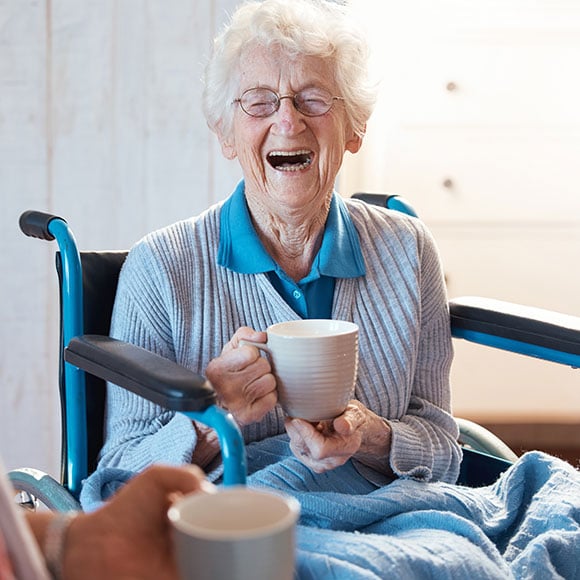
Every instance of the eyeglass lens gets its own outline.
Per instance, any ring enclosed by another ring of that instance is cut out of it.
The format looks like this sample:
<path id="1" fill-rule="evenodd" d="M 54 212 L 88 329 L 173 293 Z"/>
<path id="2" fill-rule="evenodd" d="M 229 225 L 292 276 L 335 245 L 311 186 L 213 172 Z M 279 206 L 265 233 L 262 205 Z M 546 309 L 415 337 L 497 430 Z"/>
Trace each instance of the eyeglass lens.
<path id="1" fill-rule="evenodd" d="M 248 115 L 256 117 L 267 117 L 279 110 L 281 99 L 288 98 L 292 99 L 294 105 L 297 110 L 307 116 L 317 116 L 322 115 L 328 112 L 332 106 L 336 97 L 334 97 L 324 89 L 314 88 L 305 89 L 294 95 L 286 95 L 280 96 L 272 90 L 264 88 L 253 88 L 244 92 L 239 100 L 241 107 Z"/>

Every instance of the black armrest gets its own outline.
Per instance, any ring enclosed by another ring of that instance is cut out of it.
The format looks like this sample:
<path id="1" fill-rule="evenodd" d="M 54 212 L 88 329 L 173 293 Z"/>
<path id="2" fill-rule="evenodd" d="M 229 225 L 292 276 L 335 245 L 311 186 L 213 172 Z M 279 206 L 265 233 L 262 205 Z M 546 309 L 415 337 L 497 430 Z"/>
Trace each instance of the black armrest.
<path id="1" fill-rule="evenodd" d="M 168 409 L 178 411 L 202 411 L 216 403 L 216 395 L 209 381 L 186 368 L 138 346 L 105 336 L 95 335 L 84 335 L 72 339 L 63 354 L 66 361 L 89 373 L 111 382 Z"/>
<path id="2" fill-rule="evenodd" d="M 462 336 L 464 331 L 479 333 L 502 339 L 531 345 L 580 357 L 580 317 L 567 315 L 552 311 L 493 299 L 474 297 L 462 297 L 449 301 L 452 333 L 457 336 Z"/>

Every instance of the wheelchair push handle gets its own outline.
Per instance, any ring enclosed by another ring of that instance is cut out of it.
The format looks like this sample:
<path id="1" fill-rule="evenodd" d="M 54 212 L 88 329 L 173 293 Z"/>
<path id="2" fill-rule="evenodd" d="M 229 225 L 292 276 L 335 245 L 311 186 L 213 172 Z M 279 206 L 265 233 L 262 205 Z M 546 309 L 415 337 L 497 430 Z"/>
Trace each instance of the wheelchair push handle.
<path id="1" fill-rule="evenodd" d="M 49 241 L 51 241 L 55 239 L 53 234 L 49 230 L 50 223 L 54 220 L 60 220 L 66 223 L 63 219 L 58 216 L 34 210 L 29 210 L 22 213 L 19 220 L 19 225 L 22 232 L 27 236 Z"/>

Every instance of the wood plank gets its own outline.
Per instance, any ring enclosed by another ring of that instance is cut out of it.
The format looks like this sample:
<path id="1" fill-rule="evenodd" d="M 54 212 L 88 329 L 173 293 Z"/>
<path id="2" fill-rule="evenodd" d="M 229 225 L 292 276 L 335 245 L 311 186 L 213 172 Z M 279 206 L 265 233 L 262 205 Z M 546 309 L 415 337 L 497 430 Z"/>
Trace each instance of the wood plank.
<path id="1" fill-rule="evenodd" d="M 4 273 L 1 292 L 0 359 L 0 433 L 1 451 L 7 468 L 32 466 L 58 474 L 59 453 L 58 400 L 54 378 L 58 372 L 53 330 L 57 313 L 50 313 L 48 305 L 54 297 L 55 288 L 50 266 L 52 255 L 49 245 L 23 236 L 18 229 L 18 218 L 22 211 L 33 208 L 47 210 L 51 207 L 50 174 L 50 142 L 46 134 L 50 121 L 47 113 L 47 72 L 50 67 L 50 56 L 47 51 L 48 44 L 46 4 L 41 2 L 29 3 L 2 2 L 0 6 L 0 191 L 1 198 L 0 227 L 1 237 L 0 270 Z"/>

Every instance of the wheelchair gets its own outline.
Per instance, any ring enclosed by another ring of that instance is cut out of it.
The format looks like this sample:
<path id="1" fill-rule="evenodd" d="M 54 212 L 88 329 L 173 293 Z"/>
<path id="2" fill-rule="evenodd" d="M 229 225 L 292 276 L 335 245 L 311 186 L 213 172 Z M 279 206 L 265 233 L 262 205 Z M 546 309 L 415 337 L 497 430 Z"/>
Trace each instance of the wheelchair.
<path id="1" fill-rule="evenodd" d="M 135 345 L 110 338 L 108 334 L 119 273 L 128 252 L 79 252 L 74 235 L 65 220 L 45 213 L 31 211 L 21 214 L 20 227 L 27 236 L 57 241 L 56 265 L 60 290 L 60 337 L 59 386 L 61 409 L 61 468 L 60 481 L 37 469 L 27 468 L 12 470 L 8 475 L 15 489 L 24 494 L 21 501 L 31 508 L 39 501 L 53 511 L 80 510 L 79 496 L 83 480 L 96 469 L 99 452 L 102 446 L 106 387 L 106 382 L 110 381 L 167 409 L 184 413 L 188 417 L 215 429 L 220 445 L 224 469 L 223 483 L 227 486 L 245 484 L 247 471 L 243 436 L 232 415 L 217 406 L 215 391 L 206 379 L 171 361 Z"/>
<path id="2" fill-rule="evenodd" d="M 215 429 L 219 439 L 224 467 L 224 485 L 243 485 L 246 480 L 246 464 L 243 439 L 233 417 L 216 405 L 216 395 L 208 381 L 187 369 L 137 346 L 110 338 L 108 334 L 119 273 L 128 252 L 79 252 L 74 235 L 65 220 L 56 216 L 35 211 L 26 211 L 20 218 L 20 228 L 27 236 L 57 241 L 56 265 L 60 288 L 60 367 L 59 378 L 62 436 L 60 481 L 41 471 L 31 468 L 16 469 L 8 473 L 16 491 L 22 492 L 30 506 L 39 501 L 55 511 L 80 510 L 79 496 L 83 480 L 96 469 L 98 456 L 103 443 L 103 433 L 106 381 L 110 381 L 168 409 L 178 411 Z M 469 297 L 450 301 L 449 305 L 452 336 L 473 342 L 580 368 L 580 318 L 560 315 L 547 311 L 489 299 Z M 502 441 L 486 429 L 466 419 L 458 418 L 463 455 L 458 484 L 476 487 L 490 484 L 517 459 L 516 454 Z M 417 216 L 404 197 L 394 195 L 359 193 L 352 197 Z"/>

